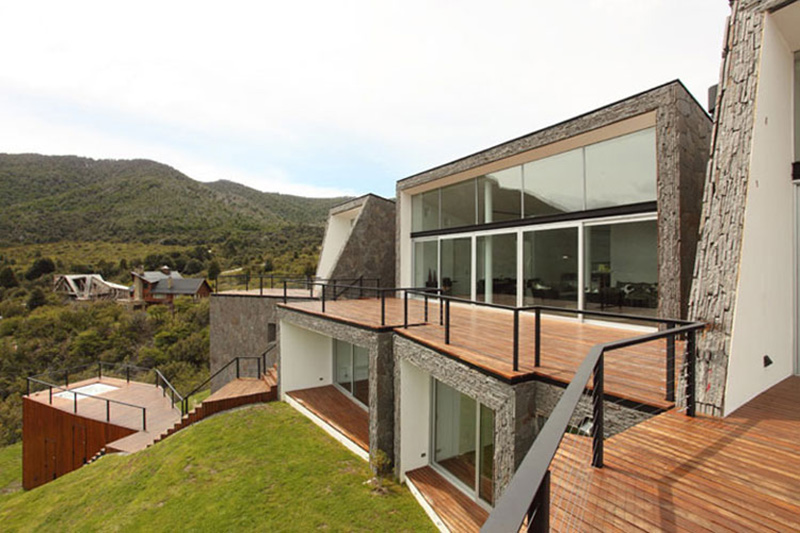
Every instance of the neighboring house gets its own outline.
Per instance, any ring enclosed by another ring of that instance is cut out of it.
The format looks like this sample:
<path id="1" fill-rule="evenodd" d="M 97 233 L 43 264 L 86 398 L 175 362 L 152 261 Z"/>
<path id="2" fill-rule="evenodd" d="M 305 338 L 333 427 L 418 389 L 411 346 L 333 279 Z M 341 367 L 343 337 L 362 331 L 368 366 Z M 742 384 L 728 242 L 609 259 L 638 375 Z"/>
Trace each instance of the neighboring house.
<path id="1" fill-rule="evenodd" d="M 550 127 L 397 182 L 397 288 L 437 289 L 464 300 L 516 307 L 539 304 L 574 311 L 580 310 L 679 318 L 685 316 L 693 263 L 711 119 L 678 80 Z M 425 312 L 420 294 L 412 295 L 407 313 L 402 291 L 393 289 L 377 299 L 372 293 L 355 301 L 300 302 L 279 306 L 281 355 L 279 365 L 281 398 L 313 417 L 324 420 L 350 439 L 352 449 L 375 460 L 378 449 L 392 461 L 401 480 L 427 467 L 469 496 L 477 507 L 489 509 L 503 491 L 569 379 L 554 367 L 534 367 L 529 335 L 517 368 L 511 365 L 511 313 L 499 317 L 496 308 L 453 306 L 454 338 L 443 342 L 442 309 L 432 301 Z M 666 383 L 653 395 L 618 384 L 609 429 L 615 433 L 646 417 L 645 413 L 675 405 L 664 399 Z M 546 317 L 541 337 L 573 336 L 584 339 L 633 336 L 636 332 L 618 325 L 600 327 Z M 579 360 L 589 347 L 571 340 L 558 350 L 541 354 L 551 362 L 571 350 Z M 360 240 L 360 254 L 371 255 L 371 239 Z M 664 377 L 663 362 L 652 361 L 651 371 Z M 323 249 L 319 267 L 323 271 L 329 250 Z M 628 356 L 648 356 L 632 351 Z"/>
<path id="2" fill-rule="evenodd" d="M 131 272 L 133 280 L 133 302 L 143 302 L 147 304 L 171 303 L 175 296 L 190 296 L 195 299 L 209 297 L 212 292 L 211 287 L 204 278 L 183 278 L 180 273 L 172 271 L 169 267 L 165 266 L 157 271 Z"/>
<path id="3" fill-rule="evenodd" d="M 130 287 L 106 281 L 100 274 L 68 274 L 56 276 L 54 280 L 54 291 L 79 301 L 94 300 L 121 300 L 130 298 Z"/>

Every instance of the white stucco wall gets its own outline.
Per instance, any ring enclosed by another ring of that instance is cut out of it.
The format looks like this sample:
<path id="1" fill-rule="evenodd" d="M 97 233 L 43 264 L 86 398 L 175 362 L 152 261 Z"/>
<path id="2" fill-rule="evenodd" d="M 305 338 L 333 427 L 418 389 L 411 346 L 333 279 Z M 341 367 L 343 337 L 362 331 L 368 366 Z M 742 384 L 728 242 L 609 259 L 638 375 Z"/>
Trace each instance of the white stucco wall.
<path id="1" fill-rule="evenodd" d="M 400 360 L 400 438 L 400 480 L 404 481 L 405 472 L 425 466 L 429 463 L 430 409 L 430 399 L 431 379 L 428 373 L 405 361 Z"/>
<path id="2" fill-rule="evenodd" d="M 398 270 L 396 274 L 398 278 L 397 282 L 399 287 L 413 287 L 412 272 L 411 222 L 412 207 L 411 197 L 408 193 L 398 192 L 397 198 L 398 202 L 400 217 L 398 222 L 399 232 L 399 236 L 398 240 L 399 244 L 398 254 Z"/>
<path id="3" fill-rule="evenodd" d="M 769 14 L 765 22 L 756 103 L 756 114 L 754 126 L 739 276 L 725 397 L 724 414 L 728 415 L 745 403 L 792 373 L 794 354 L 794 329 L 793 300 L 796 287 L 793 272 L 793 186 L 790 179 L 793 156 L 793 55 Z M 774 363 L 765 369 L 763 355 L 768 355 Z"/>
<path id="4" fill-rule="evenodd" d="M 332 271 L 350 235 L 354 222 L 360 213 L 363 206 L 360 206 L 351 210 L 329 217 L 316 275 L 318 278 L 329 279 Z"/>
<path id="5" fill-rule="evenodd" d="M 280 326 L 281 338 L 281 345 L 279 369 L 279 376 L 282 399 L 286 392 L 328 385 L 332 384 L 332 339 L 281 320 Z"/>

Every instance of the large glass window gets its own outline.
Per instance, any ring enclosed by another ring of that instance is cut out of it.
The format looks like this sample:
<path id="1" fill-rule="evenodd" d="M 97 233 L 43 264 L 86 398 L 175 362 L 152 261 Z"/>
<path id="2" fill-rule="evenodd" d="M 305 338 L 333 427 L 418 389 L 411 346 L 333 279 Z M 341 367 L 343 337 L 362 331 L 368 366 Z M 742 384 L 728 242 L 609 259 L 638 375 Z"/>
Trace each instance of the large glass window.
<path id="1" fill-rule="evenodd" d="M 578 149 L 528 163 L 523 166 L 524 174 L 524 207 L 525 217 L 560 214 L 584 210 L 583 163 L 583 149 Z"/>
<path id="2" fill-rule="evenodd" d="M 369 356 L 368 349 L 342 341 L 334 340 L 334 364 L 336 384 L 366 407 L 369 402 Z"/>
<path id="3" fill-rule="evenodd" d="M 438 381 L 435 381 L 433 458 L 436 464 L 445 470 L 480 498 L 491 503 L 493 494 L 494 412 L 473 399 Z"/>
<path id="4" fill-rule="evenodd" d="M 522 166 L 516 166 L 511 168 L 486 175 L 478 178 L 478 219 L 480 224 L 517 219 L 521 218 L 521 208 Z"/>
<path id="5" fill-rule="evenodd" d="M 517 256 L 516 233 L 496 235 L 486 235 L 477 237 L 477 300 L 507 305 L 516 305 L 517 281 Z"/>
<path id="6" fill-rule="evenodd" d="M 586 209 L 592 209 L 651 201 L 656 198 L 656 149 L 655 130 L 651 128 L 591 145 L 585 148 L 586 173 L 585 177 L 586 197 Z"/>
<path id="7" fill-rule="evenodd" d="M 578 274 L 578 228 L 568 228 L 525 232 L 523 243 L 523 269 L 525 278 L 524 293 L 524 305 L 555 305 L 576 308 L 578 304 L 579 287 Z"/>
<path id="8" fill-rule="evenodd" d="M 442 228 L 447 228 L 474 225 L 476 222 L 476 207 L 475 180 L 470 180 L 459 183 L 441 189 L 441 216 Z"/>
<path id="9" fill-rule="evenodd" d="M 656 221 L 637 222 L 613 224 L 587 227 L 584 239 L 584 263 L 586 286 L 585 304 L 587 309 L 610 310 L 627 313 L 655 315 L 658 303 L 657 244 L 657 232 Z"/>
<path id="10" fill-rule="evenodd" d="M 454 239 L 442 239 L 441 246 L 442 289 L 449 295 L 471 299 L 472 262 L 471 249 L 471 238 L 458 238 Z"/>
<path id="11" fill-rule="evenodd" d="M 412 197 L 412 231 L 416 232 L 421 231 L 426 231 L 439 229 L 439 189 L 434 190 L 419 194 Z"/>
<path id="12" fill-rule="evenodd" d="M 438 242 L 434 240 L 418 241 L 414 243 L 414 286 L 419 288 L 424 287 L 438 287 Z"/>

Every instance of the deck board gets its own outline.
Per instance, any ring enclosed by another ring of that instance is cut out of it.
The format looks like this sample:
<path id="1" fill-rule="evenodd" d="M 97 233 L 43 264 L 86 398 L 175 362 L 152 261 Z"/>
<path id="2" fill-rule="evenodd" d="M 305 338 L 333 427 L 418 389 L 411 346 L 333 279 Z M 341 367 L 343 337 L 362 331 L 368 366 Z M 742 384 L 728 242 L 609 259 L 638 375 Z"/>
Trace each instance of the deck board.
<path id="1" fill-rule="evenodd" d="M 414 485 L 446 526 L 453 532 L 477 532 L 488 517 L 488 512 L 455 487 L 431 467 L 427 466 L 407 472 L 406 476 Z"/>
<path id="2" fill-rule="evenodd" d="M 642 331 L 621 327 L 578 322 L 544 314 L 541 327 L 541 366 L 536 368 L 534 351 L 535 313 L 520 313 L 520 344 L 519 371 L 513 371 L 513 313 L 509 311 L 456 304 L 451 304 L 451 344 L 444 343 L 444 327 L 439 325 L 439 305 L 430 301 L 426 323 L 423 301 L 409 299 L 408 328 L 404 328 L 404 301 L 397 298 L 387 298 L 385 302 L 385 319 L 382 324 L 380 299 L 368 299 L 328 301 L 324 315 L 319 301 L 295 302 L 287 304 L 288 308 L 362 327 L 377 329 L 394 329 L 398 334 L 469 364 L 506 381 L 541 377 L 567 384 L 594 344 L 642 335 Z M 605 357 L 605 389 L 607 394 L 661 409 L 669 409 L 674 403 L 666 400 L 666 341 L 660 340 L 607 353 Z M 676 384 L 682 358 L 683 343 L 676 344 L 676 371 L 673 379 Z"/>
<path id="3" fill-rule="evenodd" d="M 369 417 L 368 412 L 359 406 L 332 385 L 288 392 L 286 393 L 313 413 L 335 428 L 365 451 L 369 451 Z"/>
<path id="4" fill-rule="evenodd" d="M 574 435 L 566 435 L 552 466 L 553 531 L 622 529 L 628 531 L 742 531 L 747 530 L 800 531 L 800 377 L 791 377 L 756 398 L 725 419 L 700 416 L 692 419 L 672 409 L 606 440 L 605 467 L 597 470 L 590 467 L 591 440 Z"/>

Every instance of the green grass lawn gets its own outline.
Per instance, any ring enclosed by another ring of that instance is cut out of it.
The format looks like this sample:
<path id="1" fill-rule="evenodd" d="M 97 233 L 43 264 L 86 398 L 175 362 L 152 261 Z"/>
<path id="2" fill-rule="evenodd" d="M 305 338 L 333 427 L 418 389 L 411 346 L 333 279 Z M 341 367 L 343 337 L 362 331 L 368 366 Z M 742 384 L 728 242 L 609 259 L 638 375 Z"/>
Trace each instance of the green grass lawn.
<path id="1" fill-rule="evenodd" d="M 304 531 L 320 529 L 339 531 L 434 531 L 433 525 L 406 489 L 391 483 L 386 494 L 377 493 L 365 482 L 372 476 L 368 466 L 287 405 L 276 402 L 222 414 L 199 423 L 142 452 L 128 456 L 108 456 L 35 490 L 0 496 L 0 522 L 4 531 L 36 531 L 56 529 L 74 531 Z M 19 469 L 19 450 L 15 460 L 9 461 Z"/>
<path id="2" fill-rule="evenodd" d="M 0 448 L 0 503 L 11 493 L 21 489 L 21 480 L 22 474 L 21 470 L 22 454 L 22 447 L 21 442 L 7 447 Z"/>

